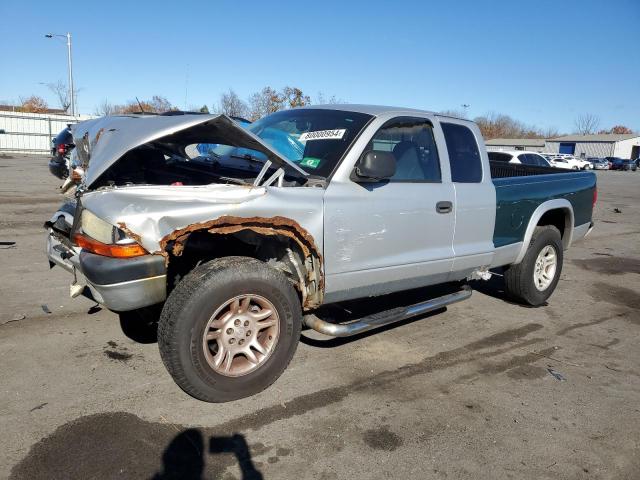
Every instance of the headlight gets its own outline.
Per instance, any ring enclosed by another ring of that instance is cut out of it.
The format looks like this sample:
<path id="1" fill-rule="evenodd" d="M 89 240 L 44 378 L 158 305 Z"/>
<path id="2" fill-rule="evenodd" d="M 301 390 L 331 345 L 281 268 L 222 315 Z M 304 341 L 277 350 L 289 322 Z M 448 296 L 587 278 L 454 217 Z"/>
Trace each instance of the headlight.
<path id="1" fill-rule="evenodd" d="M 80 225 L 80 230 L 73 237 L 74 242 L 84 250 L 101 255 L 120 258 L 133 257 L 147 254 L 147 251 L 133 239 L 127 236 L 125 232 L 118 228 L 99 218 L 94 214 L 87 210 L 83 210 L 81 214 Z"/>

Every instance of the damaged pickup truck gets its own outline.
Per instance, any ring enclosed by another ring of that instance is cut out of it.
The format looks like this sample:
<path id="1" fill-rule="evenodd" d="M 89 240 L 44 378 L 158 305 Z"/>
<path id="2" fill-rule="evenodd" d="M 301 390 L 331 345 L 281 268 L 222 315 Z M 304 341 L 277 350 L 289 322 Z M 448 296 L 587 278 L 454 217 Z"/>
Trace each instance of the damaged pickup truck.
<path id="1" fill-rule="evenodd" d="M 303 326 L 332 336 L 348 336 L 437 309 L 471 296 L 467 279 L 487 279 L 494 268 L 503 267 L 506 292 L 516 300 L 534 306 L 543 305 L 557 286 L 565 250 L 591 230 L 596 191 L 595 174 L 507 164 L 490 164 L 479 129 L 473 122 L 412 109 L 356 105 L 336 105 L 279 111 L 243 128 L 225 115 L 112 116 L 86 121 L 73 126 L 75 163 L 83 174 L 75 195 L 48 222 L 48 255 L 52 266 L 57 264 L 73 274 L 72 296 L 84 294 L 124 317 L 156 321 L 161 358 L 177 384 L 190 395 L 205 401 L 224 402 L 255 394 L 275 382 L 293 357 Z M 456 285 L 451 293 L 338 324 L 317 314 L 319 306 L 438 284 Z"/>

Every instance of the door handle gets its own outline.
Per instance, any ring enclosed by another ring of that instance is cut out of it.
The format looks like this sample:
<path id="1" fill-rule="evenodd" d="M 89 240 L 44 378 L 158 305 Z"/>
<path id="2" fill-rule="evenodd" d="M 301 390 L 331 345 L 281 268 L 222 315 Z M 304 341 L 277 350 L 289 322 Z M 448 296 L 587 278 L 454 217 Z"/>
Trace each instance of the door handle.
<path id="1" fill-rule="evenodd" d="M 436 204 L 436 210 L 437 212 L 442 214 L 449 213 L 453 210 L 453 205 L 451 201 L 441 201 Z"/>

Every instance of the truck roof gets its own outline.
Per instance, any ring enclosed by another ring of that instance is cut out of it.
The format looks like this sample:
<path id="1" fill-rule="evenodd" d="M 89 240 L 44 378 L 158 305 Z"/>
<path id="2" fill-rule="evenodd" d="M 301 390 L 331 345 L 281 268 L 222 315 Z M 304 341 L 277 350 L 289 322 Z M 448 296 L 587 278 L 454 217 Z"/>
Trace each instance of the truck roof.
<path id="1" fill-rule="evenodd" d="M 322 104 L 320 105 L 311 105 L 301 108 L 316 109 L 328 109 L 346 111 L 362 113 L 376 116 L 379 115 L 391 112 L 396 113 L 405 113 L 409 114 L 416 113 L 425 113 L 435 115 L 444 116 L 452 118 L 458 118 L 461 120 L 470 120 L 457 117 L 453 117 L 449 115 L 443 115 L 433 111 L 409 108 L 405 107 L 362 104 Z"/>

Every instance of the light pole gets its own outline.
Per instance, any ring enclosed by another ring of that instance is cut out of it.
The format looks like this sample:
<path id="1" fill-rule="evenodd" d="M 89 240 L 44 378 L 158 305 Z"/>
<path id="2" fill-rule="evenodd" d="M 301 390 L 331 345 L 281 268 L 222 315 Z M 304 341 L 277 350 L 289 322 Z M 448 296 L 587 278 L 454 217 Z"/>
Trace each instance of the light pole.
<path id="1" fill-rule="evenodd" d="M 467 117 L 468 111 L 468 110 L 470 106 L 469 104 L 463 104 L 461 105 L 464 111 L 465 118 Z"/>
<path id="2" fill-rule="evenodd" d="M 51 38 L 55 37 L 66 38 L 67 42 L 68 58 L 68 80 L 69 84 L 70 104 L 71 115 L 74 116 L 76 115 L 75 104 L 75 94 L 73 81 L 72 64 L 71 41 L 71 36 L 70 32 L 65 34 L 67 35 L 55 34 L 50 33 L 45 35 L 46 38 Z"/>

